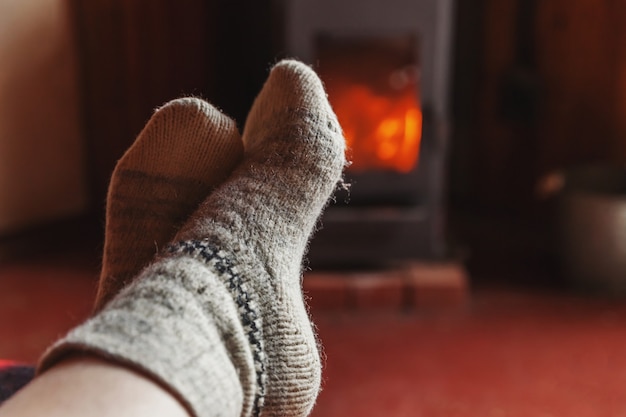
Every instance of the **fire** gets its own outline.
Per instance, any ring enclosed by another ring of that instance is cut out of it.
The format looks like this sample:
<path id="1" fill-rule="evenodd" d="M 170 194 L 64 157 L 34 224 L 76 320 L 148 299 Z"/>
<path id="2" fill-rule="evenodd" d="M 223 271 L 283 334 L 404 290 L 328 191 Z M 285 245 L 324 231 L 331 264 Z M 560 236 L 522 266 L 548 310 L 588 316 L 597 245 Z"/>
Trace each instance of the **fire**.
<path id="1" fill-rule="evenodd" d="M 409 174 L 417 166 L 422 132 L 422 113 L 419 98 L 420 76 L 416 38 L 412 33 L 389 37 L 331 37 L 323 34 L 317 40 L 317 47 L 319 63 L 319 73 L 326 86 L 329 98 L 345 134 L 352 171 L 392 171 Z"/>
<path id="2" fill-rule="evenodd" d="M 422 128 L 422 114 L 415 89 L 409 88 L 389 94 L 379 94 L 370 87 L 361 84 L 336 86 L 329 90 L 329 97 L 344 132 L 352 163 L 350 170 L 359 171 L 376 169 L 383 170 L 393 170 L 403 173 L 408 173 L 416 167 L 418 159 Z"/>

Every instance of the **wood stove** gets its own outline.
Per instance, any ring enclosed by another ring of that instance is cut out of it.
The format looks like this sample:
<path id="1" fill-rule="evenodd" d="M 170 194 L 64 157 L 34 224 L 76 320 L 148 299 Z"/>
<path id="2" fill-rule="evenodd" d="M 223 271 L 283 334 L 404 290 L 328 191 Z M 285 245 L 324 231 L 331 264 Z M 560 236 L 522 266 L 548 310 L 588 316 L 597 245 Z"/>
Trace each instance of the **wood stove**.
<path id="1" fill-rule="evenodd" d="M 346 179 L 351 185 L 349 191 L 338 191 L 334 201 L 327 209 L 309 252 L 309 261 L 314 267 L 359 266 L 386 264 L 409 260 L 440 260 L 447 256 L 445 233 L 445 171 L 448 124 L 448 81 L 453 0 L 293 0 L 285 3 L 286 43 L 289 54 L 313 64 L 326 84 L 330 99 L 344 130 L 353 164 L 347 171 Z"/>

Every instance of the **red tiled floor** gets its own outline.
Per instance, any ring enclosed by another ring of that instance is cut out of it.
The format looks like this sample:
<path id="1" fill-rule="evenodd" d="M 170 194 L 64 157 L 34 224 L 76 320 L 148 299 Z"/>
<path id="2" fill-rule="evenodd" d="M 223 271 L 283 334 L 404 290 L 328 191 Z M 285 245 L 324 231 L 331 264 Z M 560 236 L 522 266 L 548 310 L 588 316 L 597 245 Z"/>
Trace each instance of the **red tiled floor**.
<path id="1" fill-rule="evenodd" d="M 317 308 L 313 312 L 326 353 L 325 384 L 313 417 L 374 416 L 398 417 L 411 416 L 485 416 L 489 417 L 564 416 L 573 417 L 626 415 L 626 303 L 546 292 L 496 291 L 482 289 L 474 292 L 469 303 L 461 309 L 401 312 L 394 309 L 344 312 Z M 93 297 L 96 273 L 95 261 L 72 258 L 66 261 L 42 260 L 35 263 L 6 263 L 0 266 L 0 358 L 33 362 L 45 346 L 88 314 Z"/>
<path id="2" fill-rule="evenodd" d="M 327 357 L 324 387 L 313 417 L 347 416 L 495 416 L 611 416 L 626 415 L 626 304 L 555 295 L 519 294 L 508 292 L 483 292 L 476 295 L 471 307 L 462 312 L 423 315 L 418 312 L 406 315 L 396 313 L 350 316 L 317 314 L 317 321 Z"/>
<path id="3" fill-rule="evenodd" d="M 89 314 L 95 293 L 97 274 L 91 260 L 71 258 L 72 259 L 41 259 L 34 262 L 6 262 L 0 266 L 0 359 L 29 363 L 35 362 L 44 349 L 52 342 L 73 326 L 81 321 Z"/>

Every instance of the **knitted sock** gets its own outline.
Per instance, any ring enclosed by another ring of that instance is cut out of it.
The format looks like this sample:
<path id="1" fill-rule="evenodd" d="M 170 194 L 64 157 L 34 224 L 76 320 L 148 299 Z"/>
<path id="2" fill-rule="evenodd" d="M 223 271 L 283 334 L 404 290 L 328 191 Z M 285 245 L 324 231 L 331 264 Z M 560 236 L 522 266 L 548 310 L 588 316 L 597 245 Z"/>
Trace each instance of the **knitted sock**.
<path id="1" fill-rule="evenodd" d="M 249 114 L 243 136 L 245 151 L 244 162 L 229 180 L 205 201 L 175 238 L 181 241 L 170 248 L 170 252 L 203 260 L 220 275 L 219 262 L 233 265 L 236 280 L 241 281 L 241 287 L 234 291 L 235 298 L 246 316 L 258 317 L 258 323 L 245 317 L 243 321 L 251 340 L 259 340 L 252 346 L 257 368 L 258 401 L 264 396 L 264 415 L 297 416 L 307 415 L 318 393 L 320 380 L 320 361 L 315 339 L 301 293 L 301 266 L 307 243 L 319 215 L 340 178 L 345 162 L 345 142 L 320 80 L 309 67 L 294 61 L 285 61 L 275 66 Z M 227 282 L 231 279 L 226 271 L 224 275 Z"/>
<path id="2" fill-rule="evenodd" d="M 49 350 L 42 360 L 40 370 L 45 370 L 66 355 L 76 351 L 89 351 L 129 365 L 144 372 L 175 394 L 194 416 L 305 416 L 310 412 L 319 390 L 321 367 L 317 344 L 301 293 L 301 264 L 307 243 L 319 214 L 340 178 L 345 161 L 344 152 L 345 144 L 337 120 L 328 103 L 321 82 L 310 68 L 295 61 L 283 61 L 273 69 L 248 118 L 244 135 L 245 158 L 231 177 L 210 195 L 182 228 L 163 256 L 148 268 L 97 315 L 73 331 Z"/>
<path id="3" fill-rule="evenodd" d="M 196 98 L 182 98 L 170 102 L 157 110 L 133 144 L 119 161 L 113 173 L 107 199 L 106 231 L 102 269 L 95 306 L 98 311 L 148 264 L 159 250 L 170 241 L 178 229 L 216 185 L 225 180 L 242 158 L 242 144 L 235 123 L 206 102 Z"/>

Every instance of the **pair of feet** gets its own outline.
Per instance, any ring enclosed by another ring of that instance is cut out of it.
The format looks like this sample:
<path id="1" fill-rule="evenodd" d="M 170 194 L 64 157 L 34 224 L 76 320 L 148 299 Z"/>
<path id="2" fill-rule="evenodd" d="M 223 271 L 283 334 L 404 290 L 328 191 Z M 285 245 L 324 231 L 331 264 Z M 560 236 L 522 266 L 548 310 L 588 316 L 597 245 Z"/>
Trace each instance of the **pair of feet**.
<path id="1" fill-rule="evenodd" d="M 293 60 L 276 64 L 251 110 L 241 139 L 234 122 L 204 101 L 192 98 L 178 99 L 157 110 L 136 141 L 119 162 L 112 179 L 108 197 L 106 235 L 103 264 L 94 317 L 72 331 L 44 354 L 39 370 L 44 371 L 75 352 L 89 352 L 130 366 L 167 387 L 194 415 L 307 415 L 316 399 L 320 382 L 320 356 L 301 293 L 301 262 L 318 217 L 338 182 L 345 164 L 345 141 L 320 81 L 310 68 Z"/>

